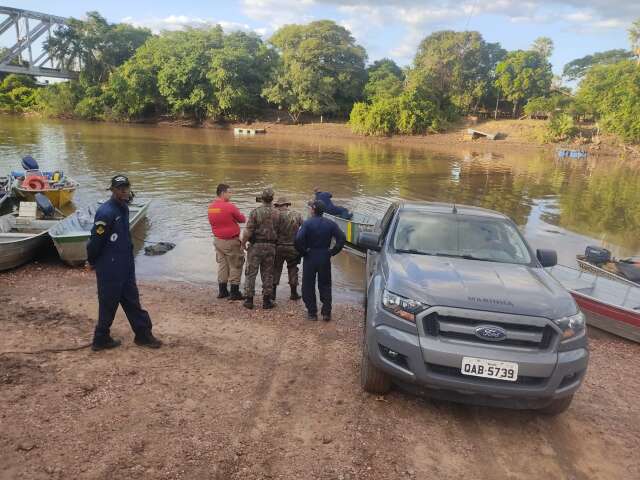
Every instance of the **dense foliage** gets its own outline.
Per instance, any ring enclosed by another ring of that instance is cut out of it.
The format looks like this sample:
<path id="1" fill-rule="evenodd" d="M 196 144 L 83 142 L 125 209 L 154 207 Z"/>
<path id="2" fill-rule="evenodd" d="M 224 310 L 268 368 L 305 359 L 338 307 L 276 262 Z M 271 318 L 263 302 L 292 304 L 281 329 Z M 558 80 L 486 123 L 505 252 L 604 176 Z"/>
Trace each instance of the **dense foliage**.
<path id="1" fill-rule="evenodd" d="M 519 108 L 529 99 L 546 95 L 550 90 L 553 76 L 550 63 L 546 57 L 538 51 L 528 51 L 519 50 L 508 53 L 505 59 L 496 66 L 496 84 L 506 99 L 513 104 L 513 117 L 518 116 Z"/>
<path id="2" fill-rule="evenodd" d="M 610 65 L 602 65 L 591 68 L 581 83 L 577 95 L 577 100 L 597 118 L 599 118 L 602 128 L 618 135 L 626 141 L 635 143 L 640 142 L 640 69 L 635 62 L 629 60 Z"/>
<path id="3" fill-rule="evenodd" d="M 72 68 L 75 61 L 79 59 L 82 65 L 82 79 L 89 83 L 94 84 L 106 81 L 110 73 L 132 56 L 137 49 L 152 35 L 148 29 L 135 28 L 125 23 L 115 24 L 110 24 L 97 12 L 88 12 L 86 20 L 71 19 L 68 25 L 59 27 L 47 44 L 48 51 L 56 58 L 60 59 L 66 68 Z"/>
<path id="4" fill-rule="evenodd" d="M 0 111 L 15 113 L 20 113 L 31 110 L 36 104 L 37 89 L 34 80 L 30 77 L 21 75 L 9 74 L 0 81 Z"/>
<path id="5" fill-rule="evenodd" d="M 563 70 L 563 77 L 570 81 L 581 80 L 591 67 L 598 65 L 614 64 L 624 60 L 628 60 L 633 58 L 634 54 L 628 50 L 620 49 L 616 49 L 603 52 L 599 52 L 576 59 L 566 64 Z"/>
<path id="6" fill-rule="evenodd" d="M 361 96 L 366 77 L 365 64 L 367 57 L 366 50 L 357 44 L 348 30 L 332 21 L 324 20 L 304 25 L 287 25 L 278 30 L 269 41 L 279 52 L 277 65 L 263 92 L 265 98 L 270 102 L 286 109 L 296 122 L 300 114 L 309 112 L 317 115 L 331 113 L 345 114 L 349 112 L 354 102 Z"/>

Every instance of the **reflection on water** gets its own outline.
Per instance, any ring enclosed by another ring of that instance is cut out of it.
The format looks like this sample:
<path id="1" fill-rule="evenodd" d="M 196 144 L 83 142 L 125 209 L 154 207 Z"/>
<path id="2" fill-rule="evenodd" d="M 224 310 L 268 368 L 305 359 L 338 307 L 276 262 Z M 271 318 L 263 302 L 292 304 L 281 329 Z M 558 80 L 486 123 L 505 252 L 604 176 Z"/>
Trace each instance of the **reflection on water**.
<path id="1" fill-rule="evenodd" d="M 332 191 L 337 201 L 353 209 L 379 214 L 395 199 L 443 201 L 475 205 L 498 210 L 511 216 L 521 227 L 534 246 L 557 248 L 562 262 L 573 264 L 574 258 L 588 243 L 604 244 L 620 256 L 640 254 L 640 173 L 621 162 L 557 159 L 544 153 L 477 154 L 471 145 L 454 155 L 437 154 L 420 149 L 356 142 L 330 143 L 314 140 L 289 141 L 280 137 L 235 138 L 228 131 L 91 123 L 62 122 L 0 117 L 0 173 L 18 169 L 21 156 L 31 153 L 45 169 L 60 168 L 81 183 L 75 203 L 82 206 L 106 198 L 109 178 L 119 172 L 129 175 L 140 199 L 153 199 L 146 224 L 134 234 L 147 240 L 166 240 L 178 244 L 168 255 L 153 257 L 138 256 L 138 272 L 141 277 L 168 278 L 196 282 L 214 282 L 215 262 L 206 206 L 215 194 L 215 186 L 223 181 L 234 186 L 236 203 L 246 213 L 255 206 L 254 197 L 265 185 L 273 185 L 277 195 L 287 195 L 300 211 L 316 186 Z M 334 278 L 339 290 L 359 291 L 362 283 L 362 259 L 342 254 L 336 261 Z"/>

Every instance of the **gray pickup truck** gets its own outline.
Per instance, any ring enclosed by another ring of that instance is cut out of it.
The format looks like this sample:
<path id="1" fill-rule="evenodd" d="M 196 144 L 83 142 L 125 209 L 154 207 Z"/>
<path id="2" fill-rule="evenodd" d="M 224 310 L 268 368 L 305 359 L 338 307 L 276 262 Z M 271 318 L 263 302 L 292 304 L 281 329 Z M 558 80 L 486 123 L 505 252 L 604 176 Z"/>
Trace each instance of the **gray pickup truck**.
<path id="1" fill-rule="evenodd" d="M 561 413 L 568 408 L 585 375 L 589 357 L 584 318 L 573 299 L 542 267 L 554 266 L 558 259 L 554 250 L 538 250 L 534 253 L 512 221 L 500 213 L 480 208 L 437 203 L 393 203 L 373 232 L 359 234 L 358 245 L 367 250 L 366 318 L 360 382 L 364 390 L 373 393 L 386 393 L 394 382 L 434 397 L 483 405 L 536 409 L 551 414 Z"/>

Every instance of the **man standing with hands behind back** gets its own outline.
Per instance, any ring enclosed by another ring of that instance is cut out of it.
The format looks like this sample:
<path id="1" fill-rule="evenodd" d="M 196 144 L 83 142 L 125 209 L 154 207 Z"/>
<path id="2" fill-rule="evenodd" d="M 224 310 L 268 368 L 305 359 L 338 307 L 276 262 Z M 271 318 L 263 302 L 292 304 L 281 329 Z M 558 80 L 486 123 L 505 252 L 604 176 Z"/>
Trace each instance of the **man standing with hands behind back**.
<path id="1" fill-rule="evenodd" d="M 232 300 L 242 300 L 243 297 L 240 292 L 240 285 L 242 270 L 244 262 L 244 255 L 240 239 L 240 224 L 246 221 L 245 217 L 234 204 L 230 201 L 233 193 L 229 185 L 225 184 L 219 184 L 216 191 L 217 197 L 210 205 L 208 209 L 208 218 L 215 238 L 214 243 L 218 268 L 219 293 L 218 298 L 228 298 Z M 227 287 L 230 282 L 230 293 Z"/>

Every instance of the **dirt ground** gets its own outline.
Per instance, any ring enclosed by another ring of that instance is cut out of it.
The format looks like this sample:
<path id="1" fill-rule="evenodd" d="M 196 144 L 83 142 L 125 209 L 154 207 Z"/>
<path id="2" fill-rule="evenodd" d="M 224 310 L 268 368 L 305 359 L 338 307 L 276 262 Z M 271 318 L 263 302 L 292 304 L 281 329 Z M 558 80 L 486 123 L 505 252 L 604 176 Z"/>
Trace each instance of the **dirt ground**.
<path id="1" fill-rule="evenodd" d="M 337 305 L 332 323 L 309 323 L 303 319 L 301 305 L 281 298 L 275 311 L 245 310 L 240 304 L 215 300 L 212 289 L 181 284 L 141 283 L 142 300 L 154 319 L 156 335 L 166 342 L 158 352 L 134 346 L 125 318 L 118 312 L 113 335 L 124 340 L 121 348 L 96 354 L 87 349 L 54 353 L 5 353 L 81 346 L 89 342 L 96 312 L 95 279 L 89 272 L 35 264 L 0 276 L 0 479 L 287 479 L 640 479 L 640 458 L 637 453 L 640 423 L 640 346 L 601 334 L 592 337 L 592 360 L 586 381 L 568 413 L 552 419 L 535 413 L 474 407 L 424 399 L 396 390 L 382 398 L 363 393 L 358 381 L 362 314 L 359 306 Z"/>

